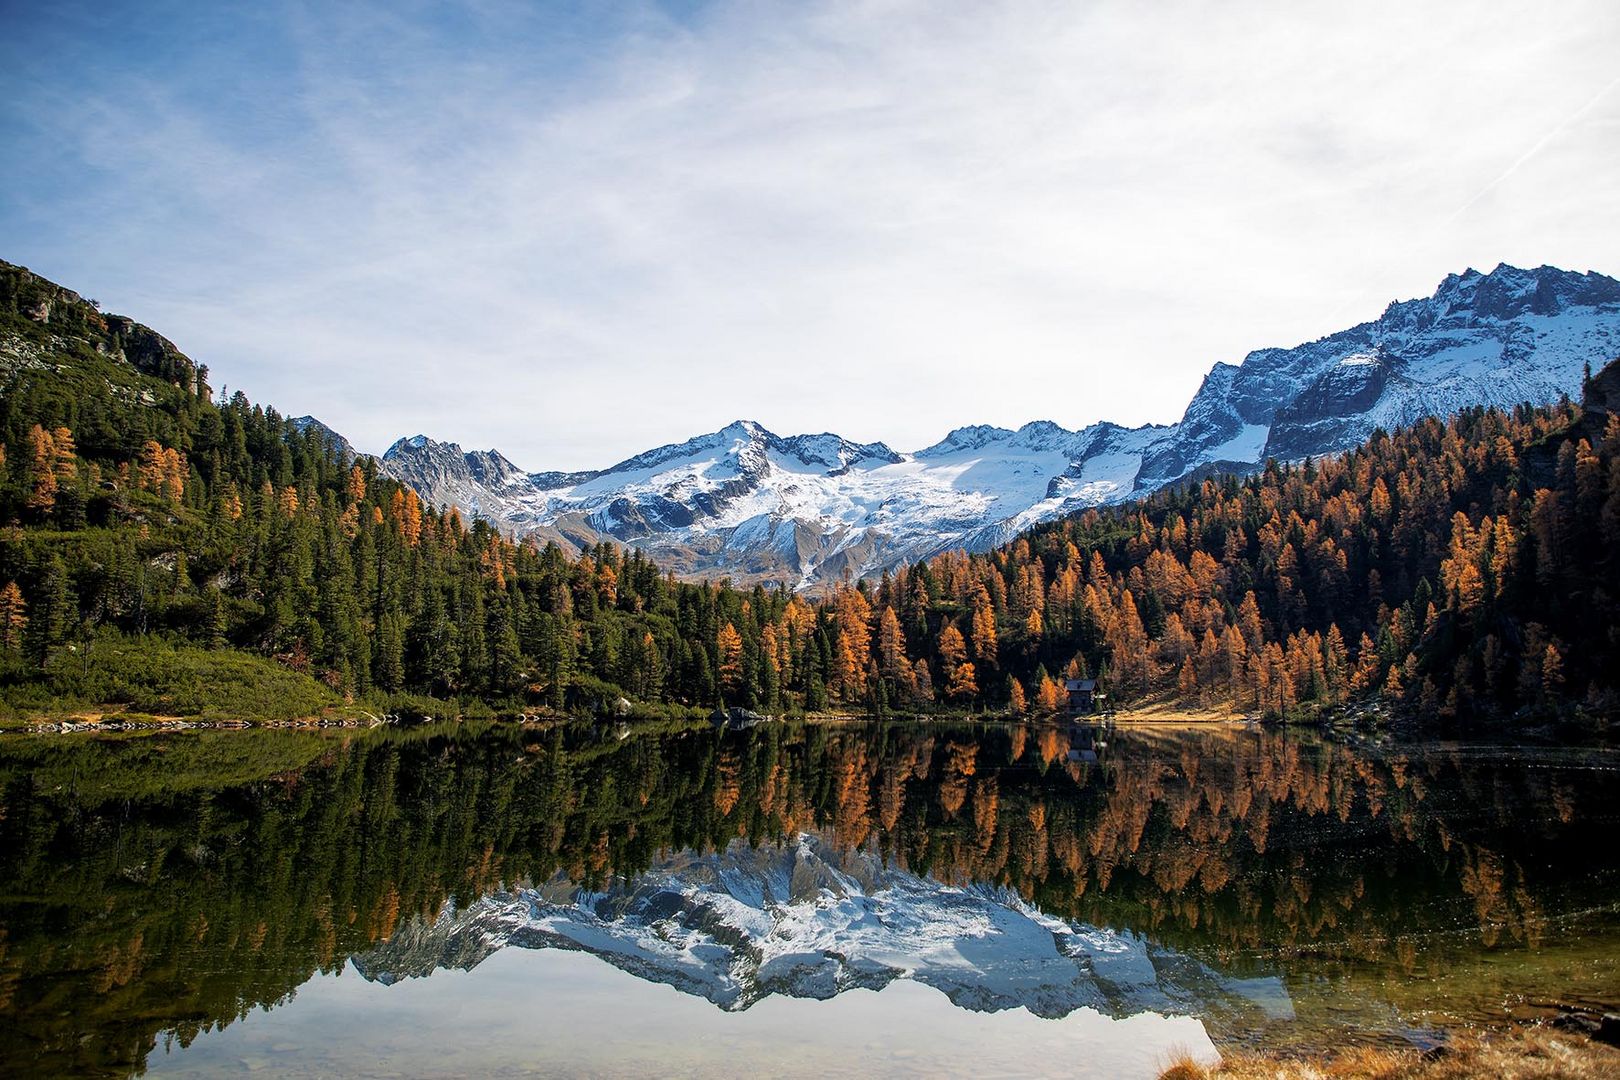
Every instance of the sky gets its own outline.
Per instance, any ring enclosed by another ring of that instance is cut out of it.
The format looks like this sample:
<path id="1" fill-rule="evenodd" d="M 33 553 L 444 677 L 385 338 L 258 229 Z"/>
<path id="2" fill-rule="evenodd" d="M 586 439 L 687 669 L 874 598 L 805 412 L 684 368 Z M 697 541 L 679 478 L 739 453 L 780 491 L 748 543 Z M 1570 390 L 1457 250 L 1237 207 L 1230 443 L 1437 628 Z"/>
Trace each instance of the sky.
<path id="1" fill-rule="evenodd" d="M 1341 3 L 830 2 L 598 3 L 29 3 L 0 0 L 0 255 L 154 327 L 211 370 L 211 380 L 292 415 L 312 413 L 370 452 L 414 433 L 499 450 L 528 470 L 592 468 L 747 417 L 781 434 L 828 431 L 915 451 L 963 424 L 1174 422 L 1211 366 L 1262 347 L 1295 345 L 1377 316 L 1389 301 L 1429 294 L 1447 273 L 1505 263 L 1620 272 L 1620 3 Z"/>

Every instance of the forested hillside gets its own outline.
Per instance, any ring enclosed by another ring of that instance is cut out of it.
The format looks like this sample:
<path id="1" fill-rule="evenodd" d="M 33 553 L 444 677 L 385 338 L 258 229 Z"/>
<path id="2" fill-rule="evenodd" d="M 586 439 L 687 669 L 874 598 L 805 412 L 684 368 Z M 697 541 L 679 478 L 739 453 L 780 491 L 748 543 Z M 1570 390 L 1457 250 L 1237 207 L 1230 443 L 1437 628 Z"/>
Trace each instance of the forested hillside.
<path id="1" fill-rule="evenodd" d="M 1571 711 L 1613 714 L 1620 671 L 1620 476 L 1620 366 L 1612 364 L 1588 385 L 1589 407 L 1473 411 L 1372 438 L 1363 448 L 1331 460 L 1268 468 L 1246 481 L 1211 479 L 1119 509 L 1093 511 L 1034 530 L 1008 548 L 986 556 L 947 555 L 883 585 L 874 603 L 897 610 L 913 641 L 976 665 L 977 681 L 1017 697 L 1056 698 L 1050 675 L 1105 666 L 1115 694 L 1128 701 L 1158 694 L 1266 713 L 1375 697 L 1411 715 L 1462 719 Z M 942 609 L 955 616 L 936 630 L 933 620 Z"/>
<path id="2" fill-rule="evenodd" d="M 1048 525 L 990 555 L 947 554 L 876 582 L 842 585 L 817 602 L 781 591 L 678 582 L 637 553 L 602 545 L 575 559 L 420 503 L 413 492 L 239 393 L 216 401 L 202 369 L 153 332 L 9 264 L 0 264 L 0 689 L 12 716 L 109 701 L 180 713 L 233 704 L 208 700 L 224 657 L 248 666 L 237 685 L 296 675 L 273 696 L 304 714 L 345 701 L 386 701 L 410 694 L 516 710 L 598 708 L 624 697 L 640 706 L 742 704 L 769 710 L 1056 709 L 1063 674 L 1104 673 L 1117 701 L 1169 696 L 1256 714 L 1375 698 L 1425 718 L 1614 712 L 1620 658 L 1620 422 L 1608 411 L 1620 374 L 1612 365 L 1593 384 L 1593 408 L 1471 412 L 1386 435 L 1341 458 L 1201 484 Z M 181 672 L 166 684 L 141 657 Z"/>
<path id="3" fill-rule="evenodd" d="M 239 394 L 216 403 L 201 369 L 155 334 L 16 267 L 0 266 L 0 453 L 0 636 L 8 701 L 45 709 L 56 696 L 88 701 L 130 692 L 128 673 L 102 671 L 132 637 L 266 656 L 330 689 L 332 700 L 410 692 L 519 705 L 575 706 L 626 695 L 641 702 L 712 701 L 721 625 L 749 623 L 750 598 L 724 589 L 676 584 L 643 559 L 606 549 L 582 560 L 507 542 L 487 525 L 422 506 L 410 489 L 377 477 L 372 460 L 348 461 L 337 449 Z M 813 613 L 798 604 L 798 655 L 812 648 Z M 751 607 L 779 619 L 788 600 L 757 594 Z"/>

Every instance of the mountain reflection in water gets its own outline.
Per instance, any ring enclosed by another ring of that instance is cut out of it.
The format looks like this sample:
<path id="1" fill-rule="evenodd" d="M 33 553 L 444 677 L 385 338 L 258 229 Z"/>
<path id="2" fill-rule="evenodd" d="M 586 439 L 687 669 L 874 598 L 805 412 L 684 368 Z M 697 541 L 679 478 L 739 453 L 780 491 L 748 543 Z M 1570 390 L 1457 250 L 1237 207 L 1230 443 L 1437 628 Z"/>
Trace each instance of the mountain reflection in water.
<path id="1" fill-rule="evenodd" d="M 890 867 L 873 851 L 836 852 L 818 837 L 803 834 L 785 843 L 754 847 L 739 839 L 719 854 L 675 857 L 605 893 L 576 890 L 564 884 L 491 895 L 460 912 L 447 910 L 431 923 L 418 922 L 353 961 L 364 976 L 384 983 L 443 967 L 470 968 L 502 946 L 587 951 L 645 980 L 664 983 L 736 1012 L 771 994 L 822 1000 L 856 987 L 877 990 L 901 977 L 935 988 L 958 1006 L 983 1012 L 1025 1007 L 1035 1015 L 1057 1019 L 1085 1006 L 1119 1019 L 1147 1011 L 1189 1013 L 1221 1006 L 1290 1012 L 1280 979 L 1234 980 L 1130 932 L 1076 925 L 1042 914 L 1001 886 L 950 886 Z"/>
<path id="2" fill-rule="evenodd" d="M 1087 732 L 1042 725 L 770 724 L 749 731 L 423 728 L 348 736 L 282 731 L 177 734 L 115 739 L 9 737 L 0 741 L 0 1069 L 10 1076 L 138 1071 L 158 1045 L 182 1047 L 347 966 L 380 983 L 476 965 L 503 946 L 574 949 L 734 1012 L 773 999 L 821 999 L 904 981 L 936 989 L 961 1008 L 1063 1017 L 1087 1008 L 1118 1017 L 1146 1011 L 1198 1016 L 1218 1042 L 1328 1040 L 1349 1024 L 1368 1037 L 1418 1037 L 1434 1021 L 1491 1019 L 1561 1003 L 1620 1002 L 1616 757 L 1607 751 L 1442 743 L 1359 747 L 1275 732 L 1119 730 L 1100 747 Z"/>

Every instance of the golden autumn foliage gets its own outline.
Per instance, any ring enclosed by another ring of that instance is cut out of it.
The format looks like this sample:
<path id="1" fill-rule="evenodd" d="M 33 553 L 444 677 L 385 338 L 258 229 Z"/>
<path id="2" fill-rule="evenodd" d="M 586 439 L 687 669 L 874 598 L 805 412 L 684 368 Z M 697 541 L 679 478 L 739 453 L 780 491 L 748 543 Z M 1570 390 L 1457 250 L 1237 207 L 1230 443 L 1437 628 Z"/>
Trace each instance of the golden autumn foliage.
<path id="1" fill-rule="evenodd" d="M 964 702 L 970 700 L 979 693 L 976 671 L 973 662 L 964 662 L 953 667 L 950 672 L 946 692 L 946 697 L 953 701 Z"/>
<path id="2" fill-rule="evenodd" d="M 23 642 L 23 635 L 27 625 L 27 604 L 16 581 L 9 581 L 0 591 L 0 648 L 13 651 L 21 649 Z"/>
<path id="3" fill-rule="evenodd" d="M 1609 422 L 1603 435 L 1543 443 L 1573 424 L 1571 409 L 1476 411 L 1377 437 L 1361 450 L 1303 466 L 1274 465 L 1244 482 L 1209 479 L 1183 492 L 1161 492 L 1132 507 L 1091 510 L 1038 528 L 996 552 L 949 552 L 886 576 L 870 595 L 880 620 L 848 616 L 847 585 L 824 610 L 838 609 L 837 630 L 869 623 L 881 639 L 878 672 L 897 689 L 900 652 L 927 664 L 940 701 L 1012 704 L 1012 681 L 1038 709 L 1060 707 L 1042 685 L 1043 674 L 1079 668 L 1102 677 L 1112 698 L 1124 702 L 1163 696 L 1263 713 L 1335 706 L 1372 694 L 1421 712 L 1461 716 L 1513 703 L 1581 700 L 1611 708 L 1620 698 L 1620 687 L 1595 656 L 1571 662 L 1572 605 L 1553 603 L 1552 592 L 1577 583 L 1573 552 L 1584 546 L 1593 565 L 1611 574 L 1617 563 L 1602 556 L 1610 539 L 1620 544 L 1620 423 Z M 856 629 L 850 650 L 833 640 L 834 682 L 860 683 L 866 630 Z M 1573 589 L 1574 606 L 1592 608 L 1620 594 L 1619 581 L 1613 592 Z M 1525 477 L 1533 459 L 1559 480 L 1555 487 L 1532 488 Z M 957 670 L 971 660 L 978 689 L 969 693 Z M 1518 619 L 1518 637 L 1491 622 Z"/>
<path id="4" fill-rule="evenodd" d="M 1057 681 L 1048 675 L 1043 675 L 1040 680 L 1036 695 L 1036 707 L 1039 712 L 1046 713 L 1052 713 L 1057 711 L 1064 705 L 1064 693 Z"/>
<path id="5" fill-rule="evenodd" d="M 720 629 L 717 640 L 717 646 L 720 658 L 719 676 L 722 690 L 728 694 L 734 694 L 741 684 L 743 673 L 743 642 L 741 636 L 732 623 L 728 622 Z"/>
<path id="6" fill-rule="evenodd" d="M 358 503 L 366 498 L 367 486 L 364 472 L 357 463 L 352 466 L 349 472 L 345 494 L 350 502 Z"/>
<path id="7" fill-rule="evenodd" d="M 31 481 L 25 504 L 31 509 L 40 512 L 50 511 L 55 506 L 58 478 L 55 463 L 56 453 L 52 435 L 37 423 L 29 432 L 29 443 L 30 459 L 28 471 Z"/>

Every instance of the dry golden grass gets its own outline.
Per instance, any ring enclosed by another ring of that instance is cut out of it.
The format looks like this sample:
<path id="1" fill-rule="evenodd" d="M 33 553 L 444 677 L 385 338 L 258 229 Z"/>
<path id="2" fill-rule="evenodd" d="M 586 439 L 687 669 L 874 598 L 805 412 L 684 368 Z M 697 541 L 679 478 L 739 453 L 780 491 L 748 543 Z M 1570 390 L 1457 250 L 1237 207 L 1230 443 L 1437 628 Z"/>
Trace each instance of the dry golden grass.
<path id="1" fill-rule="evenodd" d="M 1246 710 L 1226 703 L 1218 703 L 1207 707 L 1184 701 L 1173 694 L 1136 702 L 1119 710 L 1115 717 L 1116 721 L 1134 724 L 1192 725 L 1225 724 L 1242 722 Z"/>
<path id="2" fill-rule="evenodd" d="M 1218 1066 L 1208 1068 L 1186 1054 L 1173 1059 L 1160 1075 L 1160 1080 L 1471 1080 L 1482 1076 L 1497 1080 L 1607 1080 L 1620 1076 L 1620 1050 L 1583 1037 L 1541 1028 L 1527 1028 L 1485 1036 L 1461 1035 L 1443 1049 L 1426 1055 L 1414 1050 L 1351 1048 L 1312 1059 L 1269 1056 L 1237 1052 L 1226 1055 Z"/>

